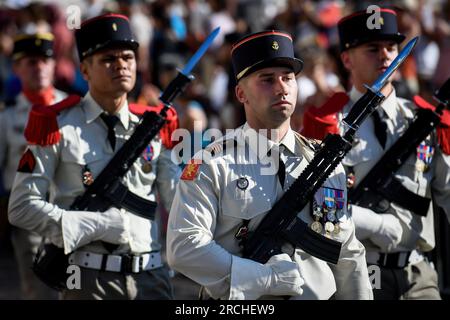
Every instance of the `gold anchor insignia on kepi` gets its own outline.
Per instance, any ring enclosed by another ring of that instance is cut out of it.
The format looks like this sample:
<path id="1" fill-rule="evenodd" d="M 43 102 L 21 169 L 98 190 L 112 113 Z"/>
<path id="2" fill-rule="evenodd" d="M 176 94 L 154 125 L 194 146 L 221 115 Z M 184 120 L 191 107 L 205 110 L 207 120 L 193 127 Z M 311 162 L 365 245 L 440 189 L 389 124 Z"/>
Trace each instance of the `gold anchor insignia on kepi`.
<path id="1" fill-rule="evenodd" d="M 277 41 L 273 41 L 272 46 L 272 47 L 274 50 L 278 50 L 279 49 L 279 45 Z"/>
<path id="2" fill-rule="evenodd" d="M 115 31 L 117 31 L 117 24 L 115 23 L 112 24 L 112 29 Z"/>

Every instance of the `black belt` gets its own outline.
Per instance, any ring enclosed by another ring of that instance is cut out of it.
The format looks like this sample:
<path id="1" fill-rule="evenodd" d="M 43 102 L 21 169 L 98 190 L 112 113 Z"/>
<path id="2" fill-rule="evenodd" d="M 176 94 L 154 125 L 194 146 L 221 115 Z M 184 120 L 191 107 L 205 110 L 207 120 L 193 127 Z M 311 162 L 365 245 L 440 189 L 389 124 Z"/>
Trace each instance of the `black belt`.
<path id="1" fill-rule="evenodd" d="M 119 181 L 109 188 L 107 193 L 103 195 L 105 197 L 115 206 L 119 208 L 124 208 L 131 212 L 135 214 L 151 220 L 154 220 L 157 204 L 158 203 L 148 200 L 144 199 L 128 190 L 128 188 Z"/>

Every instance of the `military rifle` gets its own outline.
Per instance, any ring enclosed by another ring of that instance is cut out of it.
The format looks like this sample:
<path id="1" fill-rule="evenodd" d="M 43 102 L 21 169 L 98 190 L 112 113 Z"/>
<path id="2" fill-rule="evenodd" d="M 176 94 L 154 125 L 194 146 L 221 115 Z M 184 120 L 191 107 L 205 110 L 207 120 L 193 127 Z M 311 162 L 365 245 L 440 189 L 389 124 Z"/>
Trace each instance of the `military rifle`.
<path id="1" fill-rule="evenodd" d="M 133 133 L 89 186 L 82 195 L 78 196 L 70 207 L 70 210 L 102 212 L 113 206 L 120 208 L 124 207 L 133 213 L 148 219 L 153 219 L 155 204 L 147 202 L 148 210 L 133 210 L 140 198 L 130 193 L 127 188 L 120 180 L 125 175 L 136 160 L 142 153 L 150 142 L 158 133 L 166 122 L 167 113 L 171 106 L 172 101 L 183 91 L 185 87 L 193 78 L 191 71 L 209 47 L 219 32 L 220 26 L 210 34 L 186 65 L 171 82 L 163 92 L 160 98 L 164 105 L 160 113 L 146 111 L 143 115 Z M 37 277 L 49 286 L 57 290 L 63 290 L 66 286 L 68 259 L 63 249 L 51 244 L 43 242 L 36 256 L 32 267 Z M 147 211 L 146 215 L 138 212 Z"/>
<path id="2" fill-rule="evenodd" d="M 146 111 L 142 117 L 134 132 L 117 153 L 113 157 L 107 165 L 89 186 L 81 196 L 77 197 L 70 208 L 71 210 L 100 211 L 105 211 L 112 205 L 119 207 L 126 204 L 121 202 L 128 190 L 121 184 L 120 180 L 126 173 L 139 156 L 140 156 L 152 139 L 155 137 L 166 122 L 167 112 L 171 106 L 172 101 L 184 90 L 184 87 L 194 78 L 190 73 L 191 71 L 206 51 L 220 31 L 220 26 L 212 32 L 186 65 L 171 82 L 161 95 L 160 100 L 163 102 L 164 106 L 160 113 Z M 146 218 L 152 218 L 147 216 L 142 216 Z"/>
<path id="3" fill-rule="evenodd" d="M 349 189 L 348 197 L 350 203 L 374 210 L 376 212 L 381 213 L 388 209 L 390 201 L 421 216 L 426 216 L 428 211 L 431 199 L 419 196 L 405 188 L 395 177 L 395 173 L 413 153 L 424 139 L 439 125 L 441 117 L 445 108 L 449 108 L 450 100 L 450 79 L 448 79 L 440 89 L 435 93 L 435 98 L 439 103 L 435 110 L 420 108 L 406 131 L 392 146 L 375 165 L 356 187 Z M 386 205 L 381 206 L 380 203 L 384 203 L 384 200 L 388 200 Z"/>
<path id="4" fill-rule="evenodd" d="M 265 216 L 256 229 L 248 234 L 243 242 L 243 257 L 262 263 L 267 262 L 271 256 L 282 253 L 282 246 L 287 242 L 318 258 L 330 263 L 337 264 L 341 248 L 341 243 L 325 237 L 314 231 L 302 220 L 296 216 L 311 200 L 316 192 L 342 160 L 347 152 L 351 149 L 354 136 L 361 124 L 376 108 L 385 99 L 381 92 L 387 80 L 411 52 L 417 41 L 417 37 L 409 42 L 394 60 L 388 68 L 375 82 L 370 88 L 366 84 L 367 91 L 352 107 L 344 122 L 348 128 L 344 135 L 330 134 L 324 139 L 311 161 L 296 180 Z"/>

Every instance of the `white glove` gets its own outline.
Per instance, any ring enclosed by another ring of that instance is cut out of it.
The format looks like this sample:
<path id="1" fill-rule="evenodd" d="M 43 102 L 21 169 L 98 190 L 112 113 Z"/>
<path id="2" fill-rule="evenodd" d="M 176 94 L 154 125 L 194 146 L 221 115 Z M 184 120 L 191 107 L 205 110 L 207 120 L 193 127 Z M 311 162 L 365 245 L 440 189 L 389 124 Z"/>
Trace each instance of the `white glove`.
<path id="1" fill-rule="evenodd" d="M 118 245 L 128 243 L 129 239 L 129 229 L 125 225 L 129 225 L 128 216 L 120 210 L 114 207 L 112 207 L 104 212 L 97 212 L 97 229 L 93 237 L 95 240 L 99 240 Z"/>
<path id="2" fill-rule="evenodd" d="M 253 300 L 265 295 L 285 296 L 292 296 L 301 295 L 303 292 L 302 286 L 304 281 L 300 273 L 298 264 L 292 261 L 290 257 L 286 254 L 280 254 L 271 257 L 267 263 L 263 265 L 254 261 L 233 256 L 231 278 L 230 295 L 230 299 L 238 299 Z"/>
<path id="3" fill-rule="evenodd" d="M 279 295 L 301 295 L 303 292 L 302 286 L 304 281 L 300 273 L 298 264 L 292 261 L 288 254 L 283 253 L 278 255 L 272 256 L 265 265 L 266 266 L 271 268 L 271 278 L 266 285 L 266 294 L 278 296 Z"/>
<path id="4" fill-rule="evenodd" d="M 124 244 L 128 243 L 129 237 L 128 233 L 129 227 L 129 217 L 114 206 L 103 212 L 77 211 L 65 211 L 62 215 L 62 226 L 65 254 L 68 254 L 78 248 L 95 241 L 100 240 L 114 244 Z"/>
<path id="5" fill-rule="evenodd" d="M 380 226 L 379 230 L 370 237 L 373 243 L 380 247 L 383 252 L 389 252 L 399 244 L 401 240 L 403 231 L 402 227 L 398 218 L 391 214 L 382 214 L 378 215 L 382 218 L 382 222 Z"/>
<path id="6" fill-rule="evenodd" d="M 381 250 L 388 252 L 398 245 L 401 240 L 403 230 L 398 218 L 391 214 L 378 214 L 369 209 L 353 205 L 352 204 L 351 209 L 352 218 L 355 224 L 356 233 L 356 237 L 360 240 L 370 239 L 375 245 L 379 246 Z"/>

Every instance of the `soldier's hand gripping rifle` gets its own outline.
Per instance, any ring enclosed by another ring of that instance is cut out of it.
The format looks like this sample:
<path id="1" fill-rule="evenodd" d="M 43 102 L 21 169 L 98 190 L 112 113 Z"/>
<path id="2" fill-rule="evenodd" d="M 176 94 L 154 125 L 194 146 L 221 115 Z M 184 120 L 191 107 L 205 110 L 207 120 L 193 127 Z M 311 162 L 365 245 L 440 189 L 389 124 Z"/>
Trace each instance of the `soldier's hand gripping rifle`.
<path id="1" fill-rule="evenodd" d="M 375 82 L 371 87 L 367 87 L 367 91 L 353 106 L 350 112 L 344 121 L 348 129 L 343 136 L 331 134 L 326 137 L 312 160 L 296 180 L 266 215 L 256 229 L 248 235 L 243 243 L 243 256 L 263 264 L 272 256 L 282 252 L 281 248 L 287 242 L 322 260 L 335 264 L 338 262 L 341 247 L 341 243 L 322 236 L 314 231 L 296 215 L 310 202 L 316 192 L 341 161 L 345 155 L 351 148 L 354 136 L 361 124 L 375 109 L 383 101 L 384 97 L 380 92 L 387 80 L 411 52 L 418 38 L 416 37 L 408 43 L 389 67 Z"/>
<path id="2" fill-rule="evenodd" d="M 119 208 L 123 207 L 134 213 L 149 219 L 153 219 L 156 204 L 141 198 L 129 192 L 127 187 L 120 181 L 147 146 L 165 124 L 167 112 L 171 106 L 171 102 L 181 93 L 184 88 L 194 77 L 189 74 L 203 55 L 219 32 L 220 28 L 216 28 L 208 37 L 189 61 L 185 67 L 163 92 L 160 99 L 165 105 L 159 114 L 152 112 L 145 112 L 134 132 L 96 178 L 92 184 L 88 186 L 83 195 L 77 197 L 71 206 L 70 210 L 95 211 L 103 212 L 113 205 Z M 43 242 L 36 256 L 32 267 L 37 277 L 53 289 L 60 290 L 66 288 L 68 257 L 64 254 L 64 250 L 53 245 Z"/>
<path id="3" fill-rule="evenodd" d="M 439 104 L 435 110 L 420 108 L 406 131 L 382 157 L 358 185 L 354 188 L 349 189 L 348 198 L 350 203 L 374 210 L 375 212 L 382 213 L 389 209 L 389 202 L 396 203 L 402 207 L 422 216 L 426 216 L 430 203 L 431 199 L 420 196 L 408 190 L 395 178 L 394 174 L 415 151 L 421 142 L 439 125 L 441 116 L 445 108 L 449 108 L 450 100 L 450 79 L 448 79 L 442 87 L 436 92 L 435 97 Z"/>
<path id="4" fill-rule="evenodd" d="M 126 187 L 122 184 L 120 180 L 126 173 L 139 156 L 140 156 L 152 139 L 155 137 L 166 122 L 166 114 L 170 107 L 173 100 L 182 92 L 184 88 L 194 77 L 189 74 L 206 51 L 220 31 L 220 26 L 211 33 L 186 65 L 171 82 L 161 95 L 160 100 L 164 103 L 164 107 L 159 114 L 152 112 L 145 112 L 134 132 L 130 137 L 86 190 L 83 195 L 76 198 L 70 209 L 73 210 L 96 211 L 105 211 L 112 205 L 119 207 L 124 207 L 132 210 L 133 205 L 133 201 L 123 201 L 128 191 Z M 142 215 L 146 218 L 153 218 L 152 215 Z M 147 212 L 154 212 L 151 207 Z"/>

